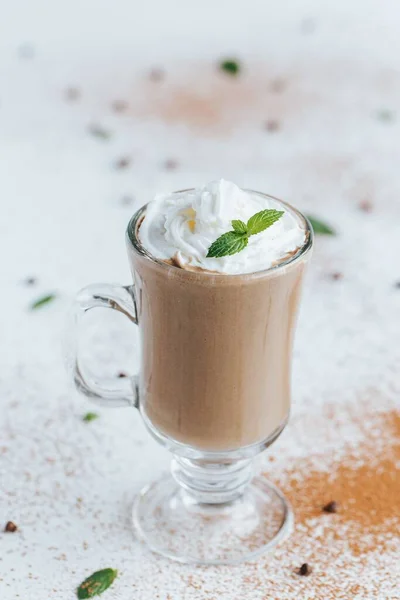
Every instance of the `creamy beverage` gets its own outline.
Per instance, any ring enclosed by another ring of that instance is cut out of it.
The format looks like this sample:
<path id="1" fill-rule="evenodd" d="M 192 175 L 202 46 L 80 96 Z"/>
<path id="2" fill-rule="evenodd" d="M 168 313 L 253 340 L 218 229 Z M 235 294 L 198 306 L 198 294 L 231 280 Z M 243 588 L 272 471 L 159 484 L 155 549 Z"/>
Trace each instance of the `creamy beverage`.
<path id="1" fill-rule="evenodd" d="M 132 272 L 135 280 L 138 318 L 141 333 L 142 363 L 139 390 L 141 412 L 150 427 L 175 441 L 206 451 L 226 451 L 271 441 L 285 425 L 290 408 L 290 374 L 292 343 L 304 269 L 310 253 L 303 250 L 309 241 L 303 219 L 294 209 L 279 201 L 255 192 L 247 192 L 222 179 L 200 189 L 159 196 L 147 206 L 143 219 L 136 224 L 135 234 L 141 246 L 139 253 L 128 245 Z M 268 211 L 276 220 L 264 230 L 246 236 L 245 227 L 250 223 L 249 219 L 262 211 Z M 239 244 L 240 249 L 233 254 L 213 255 L 209 248 L 229 231 L 237 234 L 222 240 Z"/>

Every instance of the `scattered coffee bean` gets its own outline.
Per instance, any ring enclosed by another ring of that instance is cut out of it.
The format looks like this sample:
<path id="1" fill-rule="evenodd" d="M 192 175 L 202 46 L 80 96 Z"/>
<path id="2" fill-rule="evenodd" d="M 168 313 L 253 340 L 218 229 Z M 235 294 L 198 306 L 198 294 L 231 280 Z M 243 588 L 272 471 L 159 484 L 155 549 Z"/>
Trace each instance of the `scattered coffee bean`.
<path id="1" fill-rule="evenodd" d="M 339 506 L 337 502 L 336 501 L 332 501 L 324 505 L 322 510 L 327 513 L 337 513 L 339 508 Z"/>
<path id="2" fill-rule="evenodd" d="M 339 272 L 335 272 L 331 273 L 331 278 L 336 281 L 341 280 L 343 277 L 343 273 Z"/>
<path id="3" fill-rule="evenodd" d="M 125 378 L 129 376 L 124 372 L 123 373 L 122 371 L 118 373 L 118 378 Z"/>
<path id="4" fill-rule="evenodd" d="M 31 276 L 32 277 L 28 277 L 24 280 L 24 284 L 28 286 L 33 286 L 37 283 L 37 279 L 35 277 Z"/>
<path id="5" fill-rule="evenodd" d="M 178 166 L 178 162 L 174 159 L 167 159 L 164 163 L 164 168 L 167 170 L 175 170 Z"/>
<path id="6" fill-rule="evenodd" d="M 121 170 L 125 169 L 130 166 L 131 162 L 131 161 L 130 157 L 126 156 L 122 157 L 115 162 L 115 168 L 119 170 Z"/>
<path id="7" fill-rule="evenodd" d="M 149 79 L 154 82 L 157 82 L 162 81 L 165 77 L 165 72 L 163 69 L 159 68 L 152 68 L 149 73 Z"/>
<path id="8" fill-rule="evenodd" d="M 265 129 L 269 132 L 275 132 L 279 130 L 281 126 L 279 122 L 279 121 L 272 119 L 271 120 L 267 120 L 265 123 Z"/>
<path id="9" fill-rule="evenodd" d="M 76 101 L 80 98 L 81 94 L 80 90 L 76 87 L 68 87 L 65 92 L 65 96 L 66 100 L 72 102 Z"/>
<path id="10" fill-rule="evenodd" d="M 297 573 L 302 576 L 307 576 L 311 574 L 311 568 L 307 563 L 303 563 L 298 570 Z"/>
<path id="11" fill-rule="evenodd" d="M 120 203 L 124 206 L 128 206 L 132 204 L 134 200 L 134 199 L 132 196 L 126 195 L 122 197 Z"/>
<path id="12" fill-rule="evenodd" d="M 373 205 L 371 201 L 368 200 L 364 200 L 359 203 L 359 209 L 363 211 L 364 212 L 368 213 L 372 212 L 373 208 Z"/>
<path id="13" fill-rule="evenodd" d="M 284 79 L 280 79 L 278 78 L 274 80 L 273 80 L 270 85 L 270 91 L 276 93 L 281 93 L 285 90 L 286 86 L 286 83 Z"/>
<path id="14" fill-rule="evenodd" d="M 122 100 L 117 100 L 112 103 L 112 110 L 117 113 L 119 113 L 126 112 L 128 108 L 128 103 Z"/>
<path id="15" fill-rule="evenodd" d="M 14 533 L 16 530 L 17 532 L 17 526 L 14 522 L 10 521 L 8 521 L 5 526 L 4 531 L 7 532 Z"/>

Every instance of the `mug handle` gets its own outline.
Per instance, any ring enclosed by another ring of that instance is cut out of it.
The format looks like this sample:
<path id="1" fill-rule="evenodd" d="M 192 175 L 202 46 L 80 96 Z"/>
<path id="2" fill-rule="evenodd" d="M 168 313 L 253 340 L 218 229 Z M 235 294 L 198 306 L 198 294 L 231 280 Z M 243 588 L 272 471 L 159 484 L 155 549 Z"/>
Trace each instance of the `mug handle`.
<path id="1" fill-rule="evenodd" d="M 80 325 L 85 313 L 90 310 L 99 307 L 113 309 L 126 315 L 134 324 L 138 325 L 136 305 L 133 286 L 123 286 L 99 283 L 87 286 L 79 292 L 72 307 L 66 337 L 67 363 L 76 387 L 81 392 L 99 405 L 115 407 L 120 406 L 138 406 L 138 375 L 125 378 L 111 378 L 101 377 L 91 372 L 82 362 L 79 355 L 79 333 Z"/>

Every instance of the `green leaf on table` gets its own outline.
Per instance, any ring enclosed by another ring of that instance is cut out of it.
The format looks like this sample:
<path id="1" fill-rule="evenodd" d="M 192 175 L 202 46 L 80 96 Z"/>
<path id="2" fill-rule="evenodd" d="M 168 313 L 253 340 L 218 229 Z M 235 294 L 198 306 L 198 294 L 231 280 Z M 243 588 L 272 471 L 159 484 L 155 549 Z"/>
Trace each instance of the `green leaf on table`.
<path id="1" fill-rule="evenodd" d="M 210 247 L 208 251 L 207 258 L 215 257 L 216 258 L 222 257 L 228 255 L 232 255 L 241 251 L 247 246 L 248 242 L 248 238 L 246 234 L 239 233 L 235 231 L 231 231 L 224 234 L 219 237 Z"/>
<path id="2" fill-rule="evenodd" d="M 226 73 L 230 75 L 235 76 L 239 74 L 240 70 L 240 64 L 237 60 L 229 59 L 225 60 L 220 63 L 220 69 L 222 70 Z"/>
<path id="3" fill-rule="evenodd" d="M 252 235 L 257 234 L 263 231 L 269 227 L 277 221 L 283 215 L 284 211 L 280 211 L 273 209 L 267 209 L 257 213 L 251 217 L 248 221 L 247 226 L 248 235 Z"/>
<path id="4" fill-rule="evenodd" d="M 50 303 L 51 302 L 56 298 L 55 294 L 48 294 L 41 297 L 40 297 L 31 304 L 30 308 L 33 310 L 40 308 L 45 305 Z"/>
<path id="5" fill-rule="evenodd" d="M 329 225 L 321 220 L 309 215 L 307 215 L 307 217 L 311 224 L 315 234 L 328 235 L 336 235 L 336 231 Z"/>
<path id="6" fill-rule="evenodd" d="M 107 568 L 99 571 L 95 572 L 89 577 L 83 581 L 81 585 L 77 589 L 77 596 L 79 600 L 84 600 L 88 598 L 92 598 L 93 596 L 102 594 L 105 590 L 109 588 L 117 576 L 118 570 Z"/>
<path id="7" fill-rule="evenodd" d="M 389 109 L 381 109 L 376 112 L 376 115 L 377 119 L 383 122 L 391 122 L 394 120 L 395 116 L 395 112 Z"/>
<path id="8" fill-rule="evenodd" d="M 105 141 L 109 140 L 112 136 L 112 133 L 99 124 L 93 124 L 89 126 L 89 132 L 92 136 Z"/>
<path id="9" fill-rule="evenodd" d="M 91 412 L 87 412 L 82 418 L 83 421 L 86 422 L 90 422 L 100 417 L 99 416 L 97 413 Z"/>

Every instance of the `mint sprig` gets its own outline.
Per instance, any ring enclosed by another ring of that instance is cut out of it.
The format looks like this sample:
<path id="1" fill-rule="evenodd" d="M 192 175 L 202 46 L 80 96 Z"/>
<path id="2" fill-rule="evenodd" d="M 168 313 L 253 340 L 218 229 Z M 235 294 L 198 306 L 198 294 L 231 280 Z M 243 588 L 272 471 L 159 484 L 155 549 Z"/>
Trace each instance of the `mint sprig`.
<path id="1" fill-rule="evenodd" d="M 238 75 L 240 71 L 240 64 L 237 60 L 233 59 L 229 59 L 222 61 L 220 64 L 220 69 L 222 70 L 229 75 L 234 76 Z"/>
<path id="2" fill-rule="evenodd" d="M 86 422 L 90 422 L 100 417 L 99 416 L 97 413 L 91 412 L 87 412 L 82 418 L 83 421 Z"/>
<path id="3" fill-rule="evenodd" d="M 222 235 L 213 242 L 210 247 L 207 254 L 207 258 L 219 258 L 224 256 L 236 254 L 244 249 L 247 245 L 250 236 L 258 234 L 270 227 L 274 223 L 281 218 L 284 212 L 273 209 L 266 209 L 255 214 L 248 220 L 247 224 L 240 220 L 232 220 L 233 231 L 230 231 Z"/>
<path id="4" fill-rule="evenodd" d="M 30 308 L 31 310 L 35 310 L 55 300 L 56 297 L 55 294 L 48 294 L 39 298 L 31 304 Z"/>
<path id="5" fill-rule="evenodd" d="M 77 589 L 77 596 L 79 600 L 84 600 L 103 593 L 108 588 L 109 588 L 117 576 L 117 570 L 109 568 L 106 568 L 94 573 L 82 582 L 82 583 Z"/>
<path id="6" fill-rule="evenodd" d="M 307 216 L 307 217 L 311 224 L 315 234 L 330 235 L 336 235 L 336 231 L 329 225 L 325 222 L 312 216 L 308 215 Z"/>

